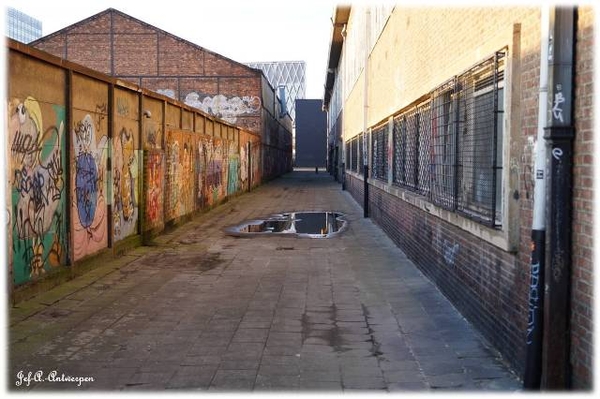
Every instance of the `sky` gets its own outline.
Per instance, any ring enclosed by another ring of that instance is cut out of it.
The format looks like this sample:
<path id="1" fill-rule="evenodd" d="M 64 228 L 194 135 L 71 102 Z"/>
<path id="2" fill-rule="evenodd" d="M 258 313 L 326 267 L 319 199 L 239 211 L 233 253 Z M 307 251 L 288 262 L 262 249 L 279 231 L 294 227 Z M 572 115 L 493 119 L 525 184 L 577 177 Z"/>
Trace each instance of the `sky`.
<path id="1" fill-rule="evenodd" d="M 43 35 L 47 35 L 94 15 L 109 8 L 114 8 L 131 16 L 207 49 L 239 62 L 280 61 L 306 61 L 306 98 L 322 98 L 323 94 L 331 31 L 331 19 L 336 3 L 332 0 L 302 0 L 292 1 L 242 0 L 150 1 L 96 0 L 92 1 L 76 0 L 4 0 L 3 3 L 42 21 Z"/>

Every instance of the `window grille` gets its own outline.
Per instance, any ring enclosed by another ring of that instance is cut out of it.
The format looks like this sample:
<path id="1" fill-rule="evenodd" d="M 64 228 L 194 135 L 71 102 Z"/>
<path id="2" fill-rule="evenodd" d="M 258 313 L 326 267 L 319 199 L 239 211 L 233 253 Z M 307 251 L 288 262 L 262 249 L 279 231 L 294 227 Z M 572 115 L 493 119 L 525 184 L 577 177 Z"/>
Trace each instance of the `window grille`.
<path id="1" fill-rule="evenodd" d="M 503 110 L 504 90 L 502 57 L 498 55 L 494 58 L 459 77 L 457 94 L 459 105 L 459 137 L 457 183 L 460 188 L 457 198 L 457 211 L 487 224 L 497 225 L 501 222 L 502 186 L 501 182 L 504 114 Z"/>
<path id="2" fill-rule="evenodd" d="M 352 166 L 352 170 L 356 172 L 358 168 L 358 164 L 357 157 L 358 159 L 357 148 L 357 141 L 358 143 L 357 137 L 354 137 L 351 141 L 351 150 Z"/>
<path id="3" fill-rule="evenodd" d="M 393 141 L 394 146 L 393 169 L 393 182 L 397 184 L 413 190 L 425 195 L 429 192 L 430 180 L 430 168 L 428 155 L 430 147 L 431 137 L 431 117 L 430 104 L 427 103 L 413 108 L 394 118 Z"/>
<path id="4" fill-rule="evenodd" d="M 358 172 L 360 175 L 364 175 L 364 134 L 360 134 L 359 136 L 358 143 Z"/>
<path id="5" fill-rule="evenodd" d="M 505 52 L 497 52 L 494 56 L 475 66 L 467 72 L 453 78 L 431 92 L 426 102 L 413 106 L 394 117 L 392 171 L 393 183 L 428 197 L 431 202 L 443 208 L 457 212 L 481 223 L 494 227 L 500 226 L 502 222 L 502 166 L 504 111 L 504 74 Z M 372 166 L 374 178 L 387 180 L 387 127 L 383 126 L 372 131 Z"/>
<path id="6" fill-rule="evenodd" d="M 387 147 L 388 133 L 387 124 L 385 124 L 380 127 L 372 131 L 372 172 L 372 177 L 381 180 L 387 180 L 388 163 L 387 156 Z"/>

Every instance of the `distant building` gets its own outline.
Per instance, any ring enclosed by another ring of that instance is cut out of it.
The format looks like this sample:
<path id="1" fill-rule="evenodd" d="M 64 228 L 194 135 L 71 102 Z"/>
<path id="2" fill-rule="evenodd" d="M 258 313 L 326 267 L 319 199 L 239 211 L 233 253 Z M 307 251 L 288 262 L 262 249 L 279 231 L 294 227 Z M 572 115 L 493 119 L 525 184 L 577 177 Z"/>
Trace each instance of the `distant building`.
<path id="1" fill-rule="evenodd" d="M 263 179 L 267 180 L 290 170 L 292 163 L 292 121 L 289 115 L 281 110 L 279 102 L 272 100 L 277 96 L 276 87 L 272 87 L 262 72 L 178 37 L 117 10 L 111 8 L 30 43 L 34 47 L 114 77 L 132 82 L 145 88 L 184 102 L 250 132 L 262 136 Z"/>
<path id="2" fill-rule="evenodd" d="M 271 85 L 279 90 L 282 86 L 285 87 L 285 94 L 278 92 L 279 99 L 284 101 L 288 112 L 294 121 L 295 119 L 295 101 L 298 99 L 304 99 L 306 90 L 306 81 L 305 77 L 306 71 L 306 65 L 304 61 L 291 61 L 289 62 L 257 62 L 245 63 L 250 67 L 262 70 Z"/>
<path id="3" fill-rule="evenodd" d="M 318 99 L 298 99 L 295 105 L 297 114 L 296 125 L 296 143 L 295 166 L 302 167 L 325 167 L 326 163 L 327 137 L 327 115 L 322 108 L 322 100 Z"/>
<path id="4" fill-rule="evenodd" d="M 6 17 L 5 34 L 10 38 L 24 43 L 28 43 L 42 37 L 42 22 L 16 9 L 7 6 L 6 13 Z"/>

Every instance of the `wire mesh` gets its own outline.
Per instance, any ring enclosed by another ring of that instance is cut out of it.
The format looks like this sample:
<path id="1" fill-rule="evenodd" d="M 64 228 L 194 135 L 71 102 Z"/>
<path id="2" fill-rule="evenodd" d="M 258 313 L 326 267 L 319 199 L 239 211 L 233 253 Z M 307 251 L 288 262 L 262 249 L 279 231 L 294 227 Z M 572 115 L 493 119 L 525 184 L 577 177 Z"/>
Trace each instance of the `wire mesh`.
<path id="1" fill-rule="evenodd" d="M 460 188 L 457 198 L 457 211 L 487 224 L 496 225 L 501 222 L 501 214 L 497 210 L 501 209 L 501 165 L 502 155 L 503 112 L 499 104 L 503 104 L 503 85 L 499 83 L 503 78 L 503 73 L 499 70 L 501 58 L 487 62 L 459 77 L 457 95 L 459 106 L 459 123 L 460 129 L 459 140 L 457 181 Z"/>
<path id="2" fill-rule="evenodd" d="M 372 131 L 372 170 L 372 177 L 381 180 L 387 180 L 388 163 L 387 156 L 387 147 L 388 133 L 387 124 L 386 124 Z"/>
<path id="3" fill-rule="evenodd" d="M 359 136 L 358 143 L 358 173 L 361 175 L 365 174 L 364 173 L 364 134 L 360 134 Z"/>
<path id="4" fill-rule="evenodd" d="M 358 145 L 358 141 L 357 137 L 354 137 L 351 141 L 351 154 L 352 170 L 356 172 L 358 171 Z"/>

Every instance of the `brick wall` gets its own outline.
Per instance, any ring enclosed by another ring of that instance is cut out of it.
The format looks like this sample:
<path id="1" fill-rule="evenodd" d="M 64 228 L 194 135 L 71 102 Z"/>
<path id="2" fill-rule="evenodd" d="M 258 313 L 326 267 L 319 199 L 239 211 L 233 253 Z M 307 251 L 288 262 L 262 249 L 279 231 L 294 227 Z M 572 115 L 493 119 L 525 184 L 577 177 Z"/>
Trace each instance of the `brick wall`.
<path id="1" fill-rule="evenodd" d="M 261 73 L 213 52 L 183 40 L 119 12 L 115 10 L 107 10 L 58 33 L 40 39 L 31 45 L 37 48 L 104 73 L 130 81 L 143 87 L 167 95 L 210 113 L 253 133 L 260 133 L 262 96 Z"/>
<path id="2" fill-rule="evenodd" d="M 578 16 L 576 58 L 575 99 L 575 120 L 576 138 L 574 143 L 573 192 L 572 284 L 571 313 L 571 355 L 573 387 L 577 389 L 588 389 L 592 387 L 593 375 L 593 344 L 593 326 L 592 317 L 593 295 L 592 277 L 593 259 L 593 142 L 593 114 L 594 38 L 593 34 L 594 12 L 591 7 L 581 7 Z"/>
<path id="3" fill-rule="evenodd" d="M 395 10 L 370 57 L 369 120 L 368 127 L 372 128 L 445 80 L 460 72 L 505 44 L 512 56 L 510 73 L 512 112 L 507 115 L 511 125 L 505 136 L 511 154 L 504 161 L 505 170 L 510 170 L 504 194 L 505 201 L 517 201 L 510 234 L 515 234 L 516 247 L 497 245 L 483 234 L 477 234 L 457 216 L 441 217 L 430 206 L 416 206 L 423 198 L 407 190 L 395 189 L 383 182 L 370 184 L 370 215 L 457 307 L 495 346 L 519 374 L 524 370 L 528 296 L 533 195 L 533 151 L 537 133 L 540 50 L 540 10 L 529 8 L 480 10 L 474 8 L 467 11 L 455 9 Z M 576 134 L 574 167 L 573 222 L 572 330 L 571 355 L 574 387 L 586 389 L 592 385 L 592 231 L 592 144 L 593 10 L 581 7 L 578 22 L 577 67 L 575 113 Z M 346 174 L 347 189 L 359 205 L 363 205 L 363 182 L 356 174 Z M 363 101 L 352 90 L 344 106 L 344 114 L 362 112 Z M 345 141 L 363 129 L 352 119 L 344 118 Z M 391 52 L 391 48 L 408 48 L 407 51 Z M 435 25 L 435 37 L 422 33 L 432 31 Z"/>

